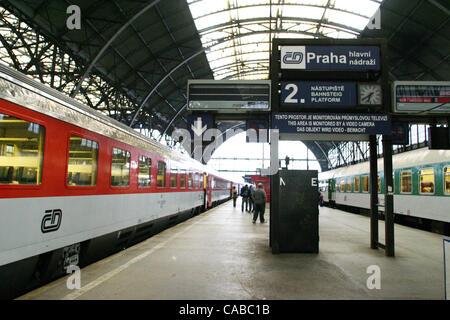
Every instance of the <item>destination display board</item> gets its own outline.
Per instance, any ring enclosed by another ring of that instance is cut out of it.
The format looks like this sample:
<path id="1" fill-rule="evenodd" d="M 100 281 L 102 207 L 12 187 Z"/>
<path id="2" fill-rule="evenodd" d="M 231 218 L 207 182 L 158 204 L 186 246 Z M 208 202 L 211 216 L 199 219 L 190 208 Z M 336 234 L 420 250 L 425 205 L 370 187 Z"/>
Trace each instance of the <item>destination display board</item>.
<path id="1" fill-rule="evenodd" d="M 341 71 L 350 70 L 380 70 L 381 66 L 380 57 L 380 47 L 371 45 L 364 46 L 348 45 L 300 45 L 298 46 L 281 46 L 281 69 L 314 70 L 332 71 L 343 70 Z"/>
<path id="2" fill-rule="evenodd" d="M 268 80 L 250 81 L 246 80 L 188 80 L 187 93 L 188 91 L 188 102 L 187 109 L 198 111 L 238 112 L 253 111 L 270 111 L 270 92 L 271 82 Z"/>
<path id="3" fill-rule="evenodd" d="M 313 106 L 357 106 L 356 82 L 336 82 L 304 81 L 291 81 L 289 82 L 282 82 L 281 87 L 281 105 L 288 106 L 296 106 L 300 107 Z"/>
<path id="4" fill-rule="evenodd" d="M 393 112 L 413 114 L 422 113 L 427 113 L 450 114 L 450 81 L 394 81 L 393 88 Z"/>
<path id="5" fill-rule="evenodd" d="M 272 118 L 272 128 L 279 129 L 280 133 L 321 134 L 339 134 L 364 135 L 387 134 L 391 134 L 392 129 L 391 124 L 391 119 L 390 115 L 384 114 L 374 114 L 332 113 L 273 113 Z"/>

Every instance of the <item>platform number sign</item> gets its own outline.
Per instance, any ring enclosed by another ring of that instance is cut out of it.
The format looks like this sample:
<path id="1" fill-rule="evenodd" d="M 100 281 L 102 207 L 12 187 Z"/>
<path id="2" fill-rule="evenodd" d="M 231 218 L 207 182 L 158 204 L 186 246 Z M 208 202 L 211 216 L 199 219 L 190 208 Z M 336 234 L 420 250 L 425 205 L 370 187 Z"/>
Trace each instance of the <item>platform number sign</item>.
<path id="1" fill-rule="evenodd" d="M 299 89 L 297 84 L 292 83 L 290 83 L 285 86 L 285 89 L 288 93 L 289 94 L 285 97 L 284 102 L 286 104 L 290 104 L 292 103 L 297 104 L 299 101 L 298 97 L 297 99 L 296 96 L 297 94 Z M 304 98 L 302 102 L 304 103 Z"/>
<path id="2" fill-rule="evenodd" d="M 287 82 L 282 82 L 281 91 L 281 104 L 285 106 L 304 107 L 335 107 L 342 106 L 346 107 L 351 106 L 351 107 L 356 106 L 356 82 L 316 81 L 291 81 Z"/>

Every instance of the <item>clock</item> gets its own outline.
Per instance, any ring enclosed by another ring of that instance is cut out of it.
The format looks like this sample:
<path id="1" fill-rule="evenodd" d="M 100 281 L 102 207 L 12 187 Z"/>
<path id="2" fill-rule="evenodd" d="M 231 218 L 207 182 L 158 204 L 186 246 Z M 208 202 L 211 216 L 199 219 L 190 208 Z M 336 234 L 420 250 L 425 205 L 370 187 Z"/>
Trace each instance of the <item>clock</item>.
<path id="1" fill-rule="evenodd" d="M 359 104 L 362 105 L 381 105 L 382 103 L 382 89 L 381 85 L 377 84 L 363 83 L 365 84 L 359 84 Z"/>

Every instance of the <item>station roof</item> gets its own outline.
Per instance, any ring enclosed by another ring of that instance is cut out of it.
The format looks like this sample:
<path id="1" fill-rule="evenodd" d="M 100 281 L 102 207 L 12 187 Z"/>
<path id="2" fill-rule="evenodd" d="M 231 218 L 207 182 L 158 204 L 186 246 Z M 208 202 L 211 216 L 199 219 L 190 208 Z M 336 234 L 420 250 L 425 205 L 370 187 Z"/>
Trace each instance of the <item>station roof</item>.
<path id="1" fill-rule="evenodd" d="M 186 84 L 188 79 L 268 79 L 270 38 L 338 38 L 383 37 L 388 40 L 388 53 L 389 75 L 391 80 L 449 80 L 450 69 L 449 64 L 450 45 L 449 4 L 447 0 L 360 0 L 356 1 L 342 0 L 169 0 L 160 1 L 128 0 L 24 0 L 20 1 L 4 0 L 0 5 L 25 21 L 48 43 L 64 49 L 76 63 L 65 85 L 59 89 L 133 127 L 150 127 L 169 134 L 175 127 L 186 127 Z M 48 83 L 62 69 L 49 54 L 42 53 L 40 62 L 28 61 L 38 67 L 24 71 Z M 328 164 L 327 155 L 329 150 L 336 147 L 335 142 L 306 142 L 325 170 Z M 120 99 L 115 101 L 100 90 L 92 91 L 94 75 L 101 78 L 107 85 L 104 90 L 112 87 L 132 103 L 125 106 Z M 70 31 L 66 25 L 68 7 L 74 4 L 80 7 L 82 29 Z M 369 30 L 366 25 L 379 6 L 381 11 L 381 30 Z M 11 44 L 2 36 L 2 42 L 9 53 L 13 53 L 17 43 Z M 19 67 L 20 57 L 10 55 L 11 65 Z M 218 128 L 224 130 L 234 124 L 222 123 Z M 34 48 L 24 48 L 25 55 L 32 55 Z M 54 63 L 45 64 L 45 58 Z"/>

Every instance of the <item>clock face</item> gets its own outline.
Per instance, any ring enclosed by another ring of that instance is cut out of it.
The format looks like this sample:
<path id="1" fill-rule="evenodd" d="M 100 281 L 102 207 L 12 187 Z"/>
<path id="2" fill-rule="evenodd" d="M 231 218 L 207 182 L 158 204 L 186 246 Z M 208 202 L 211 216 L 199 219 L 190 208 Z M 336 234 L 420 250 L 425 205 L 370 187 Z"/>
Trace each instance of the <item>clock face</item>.
<path id="1" fill-rule="evenodd" d="M 380 85 L 376 84 L 360 84 L 359 87 L 359 103 L 362 105 L 381 105 L 382 103 L 382 90 Z"/>

